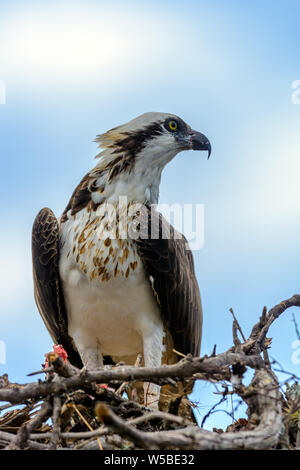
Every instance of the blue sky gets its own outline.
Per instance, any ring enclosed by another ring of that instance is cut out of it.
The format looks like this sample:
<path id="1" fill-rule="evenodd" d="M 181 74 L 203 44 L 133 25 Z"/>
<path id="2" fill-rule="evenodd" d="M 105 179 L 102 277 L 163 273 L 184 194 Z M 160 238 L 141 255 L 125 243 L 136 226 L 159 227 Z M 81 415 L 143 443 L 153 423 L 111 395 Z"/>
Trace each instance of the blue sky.
<path id="1" fill-rule="evenodd" d="M 203 249 L 194 253 L 197 275 L 203 299 L 204 319 L 202 354 L 210 354 L 215 343 L 220 353 L 232 345 L 230 306 L 234 311 L 247 335 L 257 320 L 264 305 L 270 307 L 299 291 L 300 277 L 300 194 L 299 183 L 300 161 L 300 106 L 292 103 L 292 83 L 300 78 L 299 50 L 300 46 L 299 20 L 300 6 L 298 1 L 216 1 L 151 1 L 24 1 L 0 1 L 0 79 L 6 84 L 6 104 L 0 104 L 1 204 L 2 225 L 0 235 L 1 256 L 0 271 L 1 318 L 0 339 L 6 343 L 6 364 L 0 366 L 15 381 L 27 381 L 26 373 L 39 369 L 45 352 L 51 349 L 51 341 L 34 304 L 31 274 L 31 227 L 38 209 L 49 205 L 58 216 L 62 212 L 75 185 L 95 163 L 96 145 L 93 141 L 96 135 L 147 111 L 173 112 L 210 138 L 214 152 L 208 162 L 202 153 L 182 152 L 170 163 L 163 173 L 160 202 L 205 204 L 205 240 Z M 288 370 L 299 375 L 299 365 L 292 362 L 295 331 L 288 310 L 271 329 L 273 344 L 270 353 Z M 211 387 L 203 383 L 196 393 L 202 414 L 219 398 L 210 394 Z M 207 427 L 228 425 L 231 419 L 220 412 L 207 421 Z"/>

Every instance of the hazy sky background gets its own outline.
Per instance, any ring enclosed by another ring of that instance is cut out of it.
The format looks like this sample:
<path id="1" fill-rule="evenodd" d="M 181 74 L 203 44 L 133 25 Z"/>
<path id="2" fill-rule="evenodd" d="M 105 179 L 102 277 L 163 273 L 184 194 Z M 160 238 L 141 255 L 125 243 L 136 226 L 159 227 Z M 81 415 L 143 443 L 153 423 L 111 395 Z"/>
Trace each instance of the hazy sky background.
<path id="1" fill-rule="evenodd" d="M 194 253 L 197 275 L 203 299 L 204 319 L 202 354 L 210 354 L 215 343 L 219 353 L 232 346 L 232 320 L 229 308 L 233 308 L 247 336 L 265 305 L 270 307 L 300 291 L 300 194 L 299 183 L 300 161 L 300 106 L 292 103 L 292 82 L 300 78 L 300 35 L 299 26 L 300 4 L 297 0 L 207 1 L 55 1 L 23 1 L 0 1 L 0 79 L 6 83 L 6 104 L 0 105 L 1 203 L 0 338 L 6 345 L 7 363 L 0 366 L 0 371 L 8 373 L 12 381 L 27 381 L 26 374 L 39 368 L 52 343 L 34 303 L 31 273 L 31 227 L 36 214 L 43 206 L 50 206 L 59 217 L 82 176 L 95 165 L 96 145 L 93 140 L 97 134 L 148 111 L 174 112 L 209 137 L 214 150 L 208 162 L 203 152 L 182 152 L 168 165 L 163 175 L 160 201 L 164 203 L 196 203 L 205 205 L 205 240 L 203 249 Z M 274 340 L 270 352 L 286 369 L 300 375 L 299 366 L 292 361 L 292 343 L 296 338 L 290 310 L 285 313 L 269 331 Z M 211 395 L 211 387 L 203 383 L 194 395 L 200 403 L 202 417 L 219 397 Z M 206 422 L 208 428 L 226 426 L 232 420 L 223 413 L 217 413 Z"/>

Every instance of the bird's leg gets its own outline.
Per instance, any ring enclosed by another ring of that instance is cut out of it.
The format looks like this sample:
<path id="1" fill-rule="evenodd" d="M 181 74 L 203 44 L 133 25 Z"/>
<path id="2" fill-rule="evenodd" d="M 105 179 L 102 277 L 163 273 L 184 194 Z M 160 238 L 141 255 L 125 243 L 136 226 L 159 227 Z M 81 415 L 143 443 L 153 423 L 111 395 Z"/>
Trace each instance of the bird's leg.
<path id="1" fill-rule="evenodd" d="M 155 332 L 155 333 L 150 336 L 143 337 L 144 361 L 145 367 L 158 367 L 161 365 L 163 349 L 163 328 L 158 327 Z M 144 403 L 145 405 L 157 410 L 159 401 L 160 391 L 160 387 L 159 385 L 147 382 L 144 382 Z"/>
<path id="2" fill-rule="evenodd" d="M 92 370 L 103 367 L 110 367 L 104 365 L 103 357 L 100 349 L 100 345 L 98 342 L 93 346 L 83 346 L 83 342 L 77 343 L 77 347 L 83 363 L 84 364 L 84 368 Z M 105 389 L 110 389 L 106 383 L 100 383 L 95 385 Z"/>
<path id="3" fill-rule="evenodd" d="M 80 353 L 83 363 L 87 366 L 87 369 L 96 369 L 100 367 L 103 367 L 103 359 L 102 355 L 97 349 L 95 350 L 94 348 L 90 347 L 91 348 L 86 348 L 81 352 Z"/>
<path id="4" fill-rule="evenodd" d="M 77 335 L 76 338 L 74 336 L 74 340 L 83 363 L 86 368 L 93 370 L 103 366 L 103 357 L 101 351 L 99 342 L 97 340 L 91 344 L 90 338 L 86 339 L 83 335 Z"/>

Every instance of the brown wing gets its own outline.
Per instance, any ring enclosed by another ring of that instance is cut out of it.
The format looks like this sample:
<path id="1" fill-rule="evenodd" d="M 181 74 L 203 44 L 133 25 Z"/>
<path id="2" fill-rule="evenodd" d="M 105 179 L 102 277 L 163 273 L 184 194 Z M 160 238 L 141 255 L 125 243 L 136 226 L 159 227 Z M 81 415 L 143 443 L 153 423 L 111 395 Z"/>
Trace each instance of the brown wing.
<path id="1" fill-rule="evenodd" d="M 173 339 L 175 349 L 184 354 L 190 353 L 197 357 L 200 353 L 202 326 L 202 309 L 199 289 L 194 270 L 193 256 L 188 247 L 187 239 L 180 233 L 181 239 L 175 238 L 178 234 L 162 215 L 148 207 L 145 213 L 139 217 L 140 227 L 140 236 L 136 241 L 139 254 L 143 261 L 147 274 L 153 278 L 152 283 L 161 311 L 162 316 Z"/>
<path id="2" fill-rule="evenodd" d="M 67 317 L 61 285 L 58 266 L 59 260 L 59 233 L 58 222 L 52 211 L 47 208 L 43 208 L 38 214 L 34 222 L 32 232 L 32 249 L 34 292 L 35 299 L 38 309 L 49 332 L 54 342 L 62 345 L 67 352 L 70 362 L 78 367 L 82 367 L 82 363 L 79 354 L 74 348 L 71 340 L 68 334 L 68 326 Z"/>

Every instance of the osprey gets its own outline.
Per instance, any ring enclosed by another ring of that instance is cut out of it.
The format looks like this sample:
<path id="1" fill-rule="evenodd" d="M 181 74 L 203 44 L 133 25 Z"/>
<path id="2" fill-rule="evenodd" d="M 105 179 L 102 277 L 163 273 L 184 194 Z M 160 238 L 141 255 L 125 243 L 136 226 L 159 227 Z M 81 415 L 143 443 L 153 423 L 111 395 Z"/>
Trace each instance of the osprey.
<path id="1" fill-rule="evenodd" d="M 179 117 L 171 114 L 151 112 L 142 115 L 121 126 L 112 129 L 96 138 L 102 149 L 98 163 L 81 181 L 74 191 L 66 208 L 58 220 L 49 208 L 41 209 L 34 222 L 32 236 L 34 291 L 37 307 L 53 340 L 63 346 L 71 363 L 78 367 L 86 366 L 93 369 L 108 364 L 124 363 L 134 364 L 139 353 L 143 355 L 144 365 L 150 367 L 176 362 L 178 357 L 173 350 L 186 354 L 199 355 L 201 342 L 202 314 L 200 294 L 194 271 L 193 258 L 186 239 L 171 226 L 154 207 L 158 201 L 162 169 L 179 152 L 185 150 L 208 150 L 208 158 L 211 151 L 209 140 L 202 134 L 193 130 Z M 148 384 L 147 393 L 159 397 L 159 386 Z M 149 228 L 154 223 L 158 228 L 159 236 L 152 237 Z M 122 234 L 119 224 L 124 220 Z M 139 208 L 129 213 L 132 206 Z"/>

